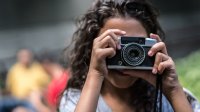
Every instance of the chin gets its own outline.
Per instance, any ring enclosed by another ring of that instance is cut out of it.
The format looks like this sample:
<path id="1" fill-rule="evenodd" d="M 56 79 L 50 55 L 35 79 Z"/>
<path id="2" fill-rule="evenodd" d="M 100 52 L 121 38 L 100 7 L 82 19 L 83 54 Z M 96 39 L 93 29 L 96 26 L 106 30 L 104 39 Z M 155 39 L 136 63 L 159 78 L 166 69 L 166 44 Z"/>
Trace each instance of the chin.
<path id="1" fill-rule="evenodd" d="M 121 81 L 115 82 L 117 81 L 111 81 L 111 83 L 114 87 L 122 89 L 125 89 L 130 87 L 135 83 L 137 79 L 132 79 L 134 80 L 125 81 Z"/>
<path id="2" fill-rule="evenodd" d="M 113 86 L 117 88 L 119 88 L 123 89 L 131 87 L 136 81 L 137 80 L 139 79 L 136 77 L 135 77 L 121 73 L 122 72 L 115 70 L 111 70 L 113 71 L 109 71 L 109 74 L 106 78 L 107 81 Z"/>

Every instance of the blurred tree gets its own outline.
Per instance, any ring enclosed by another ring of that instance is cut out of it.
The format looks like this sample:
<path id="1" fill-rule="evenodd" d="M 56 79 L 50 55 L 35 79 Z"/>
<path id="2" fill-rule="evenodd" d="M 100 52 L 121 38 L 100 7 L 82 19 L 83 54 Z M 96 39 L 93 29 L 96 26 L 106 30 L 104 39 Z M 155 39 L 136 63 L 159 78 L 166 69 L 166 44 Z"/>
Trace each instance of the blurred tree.
<path id="1" fill-rule="evenodd" d="M 200 60 L 199 62 L 200 55 L 200 51 L 196 52 L 195 52 L 188 56 L 187 57 L 176 60 L 176 64 L 177 70 L 179 77 L 180 80 L 183 86 L 191 91 L 198 99 L 199 101 L 200 99 L 200 69 L 199 71 L 200 65 Z"/>

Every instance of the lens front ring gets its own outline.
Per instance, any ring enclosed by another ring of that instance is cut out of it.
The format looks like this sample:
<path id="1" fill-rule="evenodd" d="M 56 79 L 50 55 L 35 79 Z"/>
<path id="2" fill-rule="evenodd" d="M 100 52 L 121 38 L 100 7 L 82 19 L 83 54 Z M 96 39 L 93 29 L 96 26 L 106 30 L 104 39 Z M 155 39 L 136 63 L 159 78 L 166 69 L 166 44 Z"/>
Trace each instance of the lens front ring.
<path id="1" fill-rule="evenodd" d="M 145 52 L 144 48 L 140 45 L 136 43 L 128 43 L 130 44 L 126 44 L 123 48 L 121 54 L 121 56 L 124 62 L 127 64 L 131 66 L 137 66 L 139 65 L 144 61 L 145 57 Z"/>

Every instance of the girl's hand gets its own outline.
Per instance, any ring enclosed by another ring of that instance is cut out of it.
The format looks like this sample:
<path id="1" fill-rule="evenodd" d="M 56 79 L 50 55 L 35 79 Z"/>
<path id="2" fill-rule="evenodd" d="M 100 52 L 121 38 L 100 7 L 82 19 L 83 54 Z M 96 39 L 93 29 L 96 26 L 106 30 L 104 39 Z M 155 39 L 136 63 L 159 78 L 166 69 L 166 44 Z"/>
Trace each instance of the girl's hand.
<path id="1" fill-rule="evenodd" d="M 127 32 L 117 29 L 109 29 L 102 33 L 99 37 L 95 38 L 93 42 L 93 46 L 92 50 L 91 59 L 90 63 L 89 72 L 96 73 L 100 76 L 103 76 L 108 74 L 108 72 L 106 64 L 106 60 L 105 60 L 108 56 L 109 58 L 113 57 L 116 53 L 116 49 L 120 49 L 119 41 L 118 40 L 118 36 L 125 35 L 126 33 Z"/>
<path id="2" fill-rule="evenodd" d="M 175 64 L 171 57 L 169 56 L 168 55 L 165 43 L 163 43 L 158 35 L 154 34 L 150 34 L 150 37 L 155 39 L 159 42 L 153 46 L 152 47 L 148 53 L 149 56 L 151 56 L 155 55 L 155 59 L 154 66 L 152 72 L 152 73 L 156 75 L 156 74 L 161 75 L 163 76 L 162 81 L 163 79 L 163 92 L 168 96 L 172 94 L 173 94 L 174 90 L 175 92 L 177 88 L 178 89 L 182 88 L 178 80 L 178 76 L 176 72 L 175 65 Z"/>
<path id="3" fill-rule="evenodd" d="M 127 32 L 122 31 L 118 29 L 109 29 L 104 32 L 98 37 L 94 39 L 93 44 L 89 69 L 87 76 L 87 78 L 84 84 L 80 98 L 75 110 L 77 112 L 92 112 L 96 111 L 98 101 L 102 85 L 104 78 L 104 76 L 108 74 L 108 72 L 106 64 L 106 58 L 109 57 L 113 57 L 116 53 L 116 49 L 119 48 L 118 39 L 117 40 L 117 35 L 123 35 Z"/>
<path id="4" fill-rule="evenodd" d="M 148 54 L 150 56 L 154 56 L 155 54 L 155 60 L 153 68 L 151 73 L 147 71 L 131 70 L 127 70 L 123 72 L 126 74 L 132 75 L 132 76 L 141 78 L 145 80 L 154 85 L 156 85 L 156 75 L 162 75 L 163 77 L 163 93 L 168 96 L 169 95 L 176 89 L 181 87 L 179 83 L 177 73 L 176 75 L 175 65 L 171 57 L 169 56 L 168 55 L 166 48 L 166 46 L 164 42 L 162 42 L 159 36 L 155 34 L 150 34 L 150 37 L 157 40 L 157 43 L 154 45 L 152 47 L 149 51 Z"/>

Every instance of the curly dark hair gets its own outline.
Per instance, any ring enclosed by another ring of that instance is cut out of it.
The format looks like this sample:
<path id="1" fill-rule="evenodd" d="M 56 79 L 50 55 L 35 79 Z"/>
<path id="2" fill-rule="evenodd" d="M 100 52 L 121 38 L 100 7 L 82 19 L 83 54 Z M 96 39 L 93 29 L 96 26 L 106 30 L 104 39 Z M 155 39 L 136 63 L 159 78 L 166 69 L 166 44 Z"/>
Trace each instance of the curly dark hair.
<path id="1" fill-rule="evenodd" d="M 68 82 L 66 89 L 71 88 L 82 89 L 87 76 L 88 71 L 89 67 L 92 49 L 93 41 L 98 35 L 101 29 L 109 18 L 120 17 L 124 18 L 126 17 L 135 19 L 141 22 L 141 23 L 147 32 L 148 34 L 153 33 L 160 35 L 161 38 L 164 39 L 164 33 L 157 19 L 158 15 L 158 13 L 157 9 L 153 7 L 151 3 L 147 0 L 96 0 L 92 6 L 83 17 L 80 18 L 77 25 L 78 29 L 76 31 L 73 36 L 72 43 L 67 49 L 68 55 L 69 64 L 72 76 Z M 147 111 L 152 111 L 153 107 L 153 94 L 155 90 L 151 85 L 144 81 L 145 80 L 140 79 L 131 87 L 133 90 L 135 95 L 134 102 L 130 102 L 133 104 L 138 108 L 138 112 L 141 108 L 144 108 L 146 112 Z M 145 89 L 141 89 L 141 87 L 143 88 Z"/>

